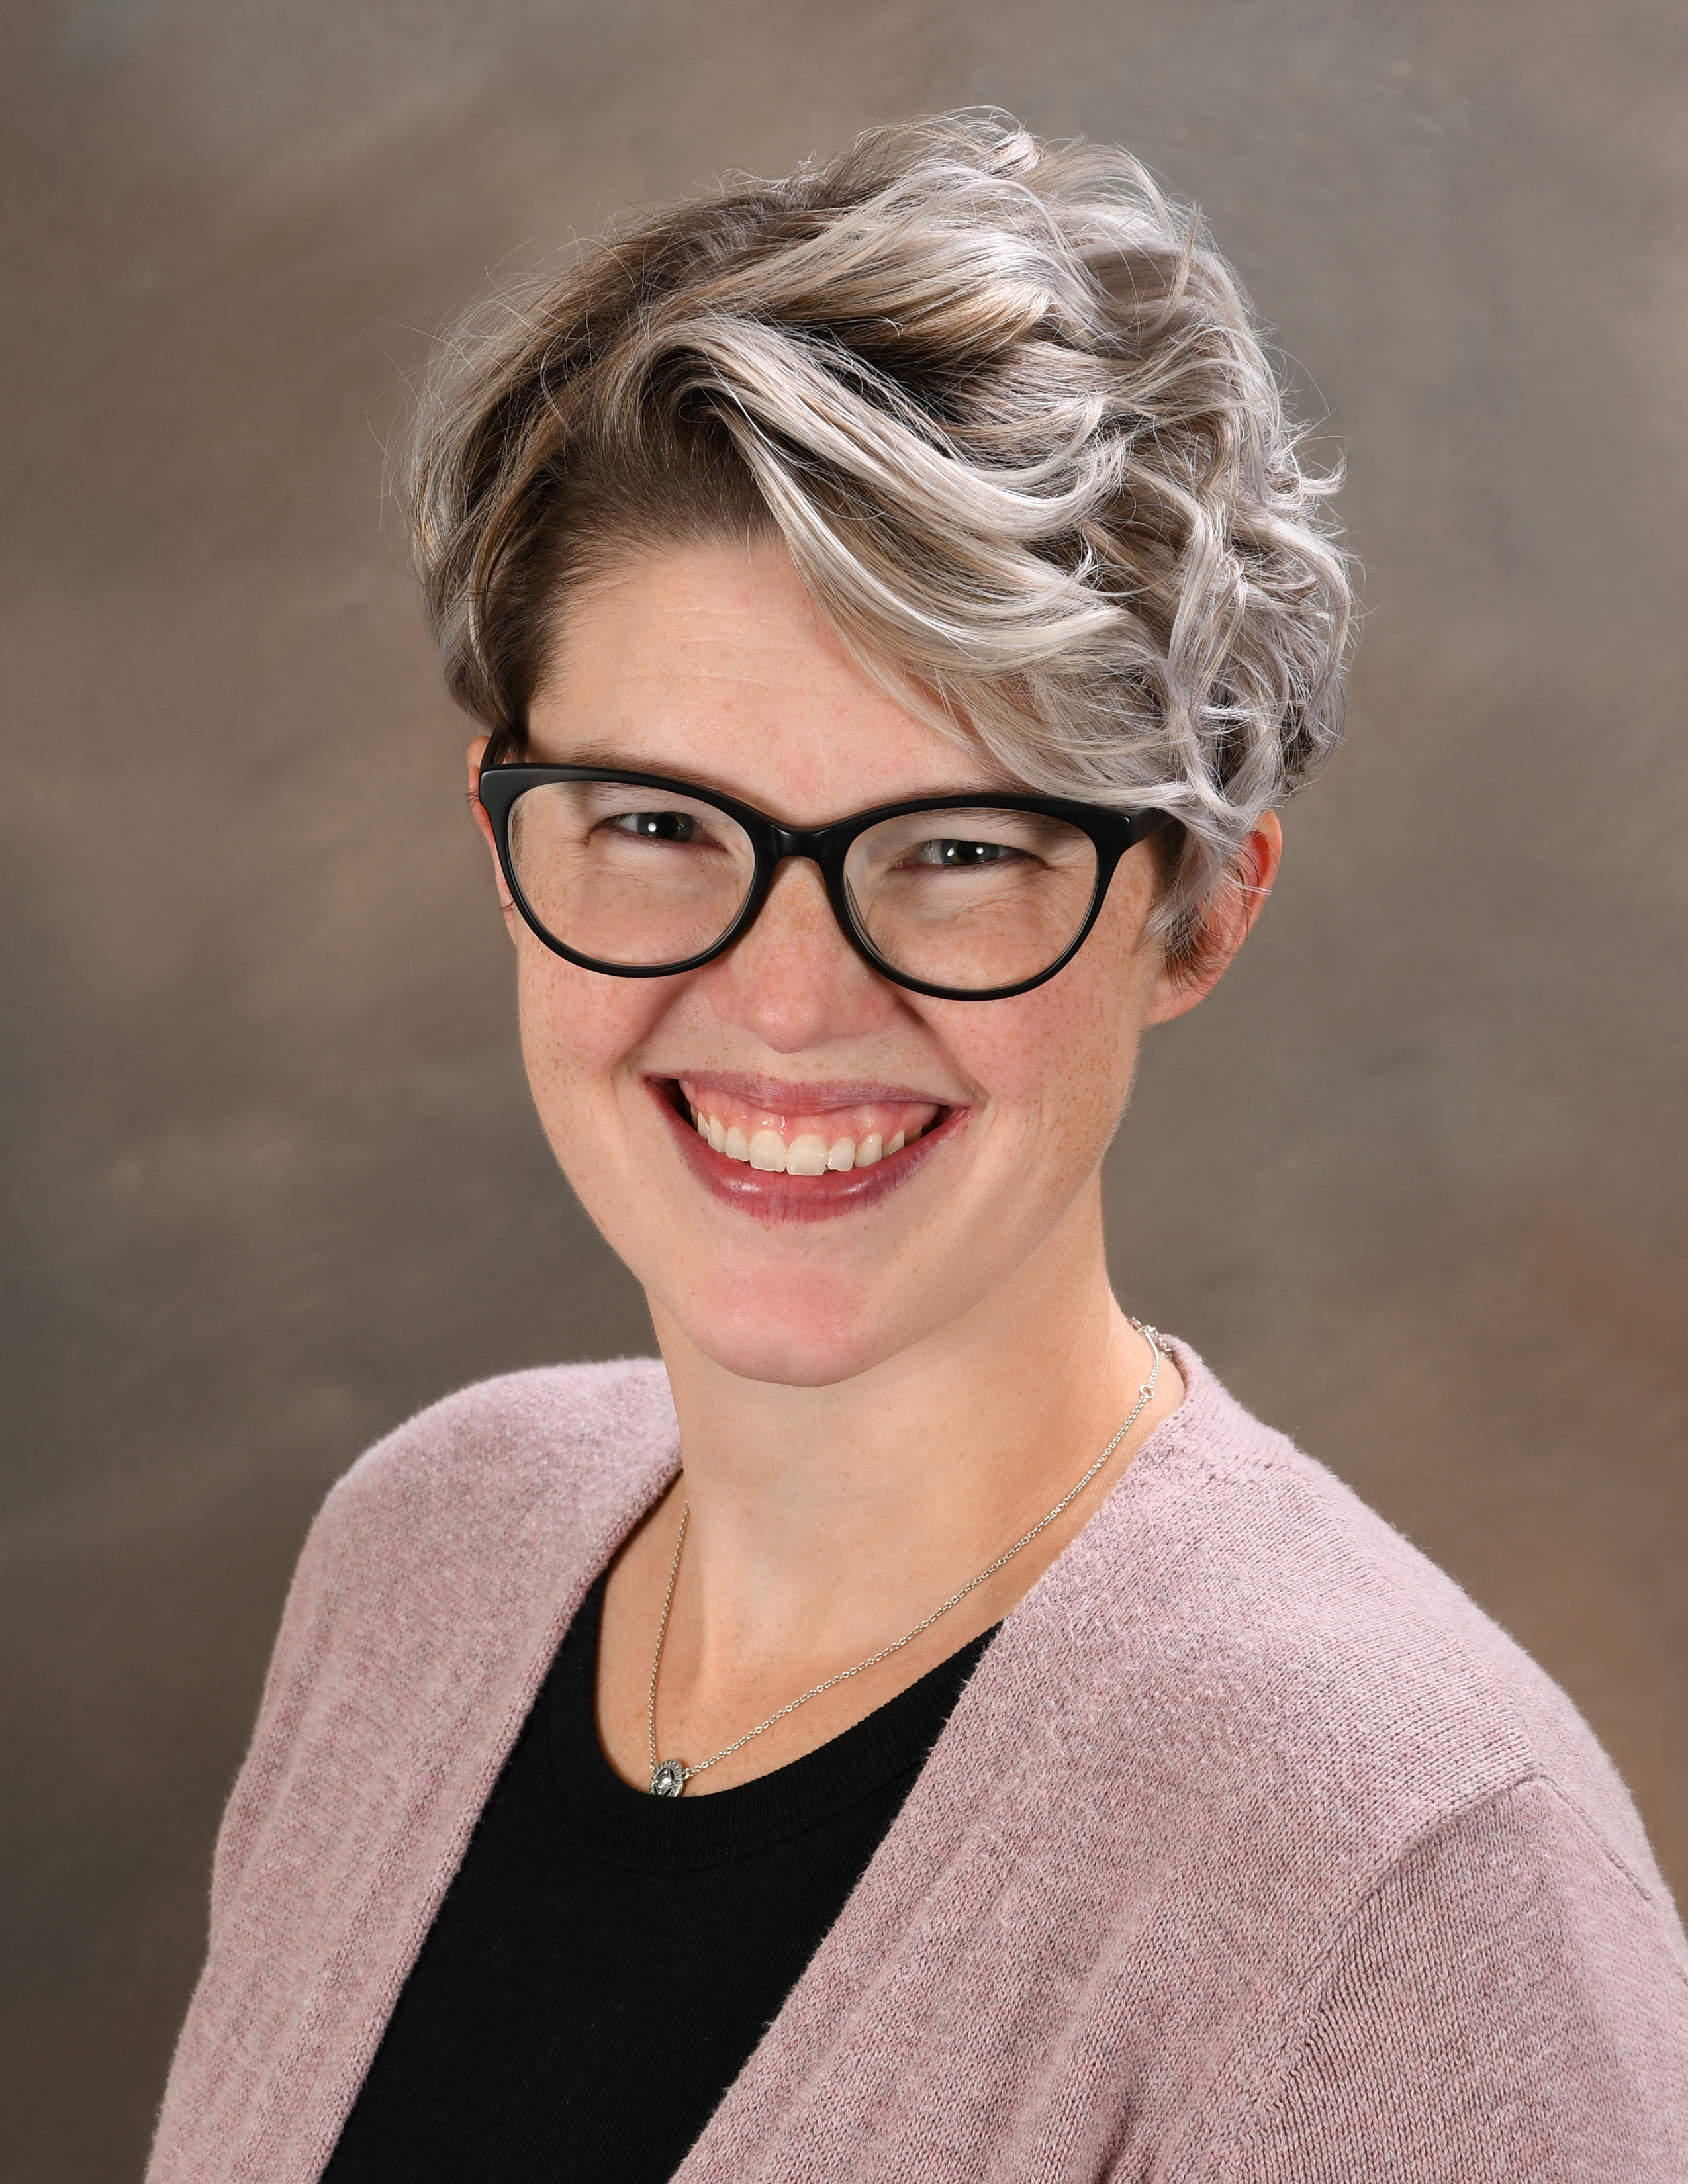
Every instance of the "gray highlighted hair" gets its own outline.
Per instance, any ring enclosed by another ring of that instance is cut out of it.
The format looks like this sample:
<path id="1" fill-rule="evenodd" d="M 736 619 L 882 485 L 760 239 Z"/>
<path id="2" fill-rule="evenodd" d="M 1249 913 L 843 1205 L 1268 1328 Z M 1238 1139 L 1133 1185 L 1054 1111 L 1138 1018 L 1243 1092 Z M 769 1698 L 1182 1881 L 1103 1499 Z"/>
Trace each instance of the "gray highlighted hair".
<path id="1" fill-rule="evenodd" d="M 410 479 L 415 559 L 451 694 L 517 750 L 572 587 L 637 551 L 713 538 L 778 536 L 819 605 L 865 667 L 904 704 L 1030 789 L 1172 813 L 1156 923 L 1173 960 L 1195 967 L 1202 921 L 1261 815 L 1309 780 L 1335 744 L 1351 607 L 1346 563 L 1324 505 L 1336 480 L 1308 470 L 1245 296 L 1194 212 L 1167 199 L 1138 161 L 1113 147 L 1044 144 L 1001 115 L 967 113 L 883 130 L 782 181 L 740 180 L 589 242 L 566 264 L 480 306 L 443 344 L 422 392 Z"/>

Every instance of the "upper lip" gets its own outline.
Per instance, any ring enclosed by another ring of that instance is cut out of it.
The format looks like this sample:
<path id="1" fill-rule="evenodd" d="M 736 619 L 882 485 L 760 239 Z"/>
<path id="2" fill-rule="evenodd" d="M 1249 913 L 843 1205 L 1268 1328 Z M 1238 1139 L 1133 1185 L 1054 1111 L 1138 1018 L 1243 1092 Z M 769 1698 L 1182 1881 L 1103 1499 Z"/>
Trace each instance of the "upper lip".
<path id="1" fill-rule="evenodd" d="M 935 1095 L 931 1090 L 881 1080 L 814 1080 L 795 1083 L 762 1077 L 709 1070 L 694 1072 L 682 1069 L 660 1081 L 682 1083 L 696 1091 L 715 1091 L 766 1112 L 789 1115 L 817 1114 L 866 1104 L 925 1103 L 951 1108 L 964 1103 Z"/>

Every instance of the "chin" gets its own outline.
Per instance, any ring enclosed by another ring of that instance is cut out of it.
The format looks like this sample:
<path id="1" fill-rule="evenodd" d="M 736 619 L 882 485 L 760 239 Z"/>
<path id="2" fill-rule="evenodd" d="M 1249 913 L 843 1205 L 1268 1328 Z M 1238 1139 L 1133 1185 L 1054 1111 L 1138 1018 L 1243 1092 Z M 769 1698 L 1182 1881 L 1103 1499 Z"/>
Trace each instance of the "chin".
<path id="1" fill-rule="evenodd" d="M 815 1389 L 853 1379 L 910 1346 L 907 1326 L 875 1328 L 865 1312 L 804 1308 L 787 1292 L 783 1297 L 758 1300 L 758 1304 L 721 1313 L 666 1313 L 688 1343 L 719 1368 L 750 1382 Z"/>

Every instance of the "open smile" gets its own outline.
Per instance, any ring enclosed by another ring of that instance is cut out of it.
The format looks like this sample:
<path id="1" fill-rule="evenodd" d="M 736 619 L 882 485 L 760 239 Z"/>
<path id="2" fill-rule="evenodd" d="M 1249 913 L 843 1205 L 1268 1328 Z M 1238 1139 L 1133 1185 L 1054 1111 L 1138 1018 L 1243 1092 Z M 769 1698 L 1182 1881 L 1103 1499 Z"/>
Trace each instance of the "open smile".
<path id="1" fill-rule="evenodd" d="M 964 1124 L 968 1110 L 923 1098 L 900 1087 L 831 1083 L 800 1086 L 722 1075 L 647 1079 L 690 1167 L 716 1197 L 765 1219 L 821 1219 L 866 1207 L 897 1189 Z"/>

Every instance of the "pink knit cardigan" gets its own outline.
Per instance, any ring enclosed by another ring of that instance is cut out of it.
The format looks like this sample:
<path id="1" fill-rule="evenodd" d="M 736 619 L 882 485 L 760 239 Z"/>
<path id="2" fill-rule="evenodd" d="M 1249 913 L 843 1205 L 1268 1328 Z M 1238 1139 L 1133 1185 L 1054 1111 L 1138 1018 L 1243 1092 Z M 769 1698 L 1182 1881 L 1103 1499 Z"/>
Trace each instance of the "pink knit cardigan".
<path id="1" fill-rule="evenodd" d="M 1186 1348 L 1174 1346 L 1189 1396 L 1000 1629 L 863 1880 L 678 2173 L 682 2184 L 815 2180 L 1023 2184 L 1106 2178 L 1167 2184 L 1684 2183 L 1688 2178 L 1688 1948 L 1630 1798 L 1572 1704 L 1453 1585 L 1314 1462 L 1243 1412 Z M 331 1493 L 306 1546 L 214 1863 L 209 1958 L 180 2041 L 148 2175 L 154 2184 L 304 2184 L 319 2177 L 412 1962 L 560 1637 L 592 1580 L 677 1468 L 677 1427 L 660 1367 L 642 1361 L 527 1373 L 475 1387 L 422 1414 L 369 1453 Z M 708 2010 L 709 1968 L 680 1968 Z"/>

